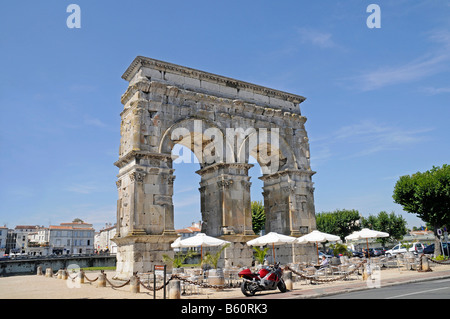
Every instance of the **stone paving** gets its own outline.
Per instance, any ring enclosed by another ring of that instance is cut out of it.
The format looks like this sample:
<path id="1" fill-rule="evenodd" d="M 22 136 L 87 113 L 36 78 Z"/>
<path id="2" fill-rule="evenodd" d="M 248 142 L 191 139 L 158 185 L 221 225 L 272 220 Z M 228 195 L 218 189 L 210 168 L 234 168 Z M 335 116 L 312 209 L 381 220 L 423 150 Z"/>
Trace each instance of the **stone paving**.
<path id="1" fill-rule="evenodd" d="M 0 299 L 153 299 L 153 291 L 140 287 L 140 293 L 131 293 L 129 284 L 119 288 L 113 288 L 107 282 L 106 287 L 97 287 L 97 283 L 87 281 L 83 284 L 76 285 L 73 281 L 34 275 L 0 277 Z M 304 280 L 294 283 L 293 289 L 285 293 L 281 293 L 277 290 L 258 293 L 253 297 L 244 297 L 239 288 L 216 289 L 202 288 L 195 289 L 194 293 L 181 295 L 181 299 L 271 299 L 313 298 L 329 294 L 365 289 L 369 289 L 367 282 L 354 276 L 350 279 L 324 283 L 313 284 Z M 394 268 L 381 270 L 379 286 L 391 285 L 409 282 L 428 280 L 436 278 L 450 278 L 450 265 L 432 265 L 432 272 L 419 272 L 411 270 Z M 108 279 L 115 285 L 120 285 L 125 282 L 111 280 L 115 273 L 111 271 L 105 271 Z M 86 272 L 87 278 L 93 280 L 100 274 L 97 272 Z M 163 290 L 158 290 L 156 299 L 163 299 Z"/>

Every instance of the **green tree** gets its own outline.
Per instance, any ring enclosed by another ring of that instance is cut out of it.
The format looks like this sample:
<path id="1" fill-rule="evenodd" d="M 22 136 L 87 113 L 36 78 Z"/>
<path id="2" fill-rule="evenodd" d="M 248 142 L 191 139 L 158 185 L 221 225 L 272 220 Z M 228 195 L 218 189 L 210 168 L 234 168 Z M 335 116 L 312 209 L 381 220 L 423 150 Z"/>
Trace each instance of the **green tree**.
<path id="1" fill-rule="evenodd" d="M 265 223 L 266 219 L 264 206 L 262 202 L 263 201 L 252 201 L 251 203 L 252 219 L 252 228 L 255 234 L 259 234 L 261 230 L 265 227 Z"/>
<path id="2" fill-rule="evenodd" d="M 404 210 L 409 213 L 416 214 L 419 218 L 433 226 L 435 234 L 439 228 L 450 225 L 450 165 L 444 164 L 441 168 L 434 165 L 432 169 L 425 172 L 420 172 L 410 175 L 401 176 L 394 187 L 393 198 L 395 203 L 402 205 Z M 438 239 L 436 235 L 435 248 L 435 254 L 440 255 L 440 247 Z"/>
<path id="3" fill-rule="evenodd" d="M 343 239 L 354 231 L 361 230 L 360 226 L 358 222 L 360 218 L 359 212 L 356 210 L 347 210 L 336 210 L 333 212 L 323 212 L 316 215 L 316 226 L 319 231 L 336 235 Z"/>
<path id="4" fill-rule="evenodd" d="M 403 236 L 407 234 L 406 221 L 401 215 L 397 215 L 393 212 L 390 214 L 382 210 L 377 216 L 370 215 L 366 218 L 363 217 L 361 221 L 362 227 L 367 228 L 373 229 L 379 231 L 386 232 L 390 234 L 390 238 L 380 238 L 376 240 L 385 246 L 386 242 L 391 238 L 392 239 L 399 240 L 403 238 Z"/>

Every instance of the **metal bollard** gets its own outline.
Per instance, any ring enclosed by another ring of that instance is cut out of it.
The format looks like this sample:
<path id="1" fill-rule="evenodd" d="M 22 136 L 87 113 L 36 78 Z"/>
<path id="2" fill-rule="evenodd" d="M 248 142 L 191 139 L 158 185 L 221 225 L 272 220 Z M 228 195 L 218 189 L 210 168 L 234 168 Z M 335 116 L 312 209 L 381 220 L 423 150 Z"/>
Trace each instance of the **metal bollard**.
<path id="1" fill-rule="evenodd" d="M 292 290 L 293 288 L 292 273 L 291 271 L 287 271 L 283 274 L 285 285 L 287 290 Z"/>
<path id="2" fill-rule="evenodd" d="M 45 277 L 47 277 L 51 278 L 53 276 L 53 272 L 52 268 L 46 268 Z"/>
<path id="3" fill-rule="evenodd" d="M 180 280 L 174 279 L 169 282 L 169 299 L 180 299 L 181 297 L 181 284 Z"/>
<path id="4" fill-rule="evenodd" d="M 138 293 L 140 292 L 140 288 L 139 279 L 136 275 L 133 275 L 130 279 L 130 291 L 133 293 Z"/>
<path id="5" fill-rule="evenodd" d="M 98 277 L 97 287 L 106 287 L 106 274 L 102 271 L 100 275 Z"/>
<path id="6" fill-rule="evenodd" d="M 38 276 L 42 276 L 43 275 L 42 266 L 38 266 L 37 269 L 37 274 Z"/>

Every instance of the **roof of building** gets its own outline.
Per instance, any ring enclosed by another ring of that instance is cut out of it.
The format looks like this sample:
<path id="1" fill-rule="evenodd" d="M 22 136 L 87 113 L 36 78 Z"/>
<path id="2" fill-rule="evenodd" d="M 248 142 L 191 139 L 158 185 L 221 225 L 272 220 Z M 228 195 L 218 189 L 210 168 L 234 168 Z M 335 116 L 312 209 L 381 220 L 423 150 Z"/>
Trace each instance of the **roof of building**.
<path id="1" fill-rule="evenodd" d="M 50 229 L 68 230 L 93 230 L 93 228 L 92 227 L 80 228 L 71 226 L 55 225 L 50 225 L 49 228 Z"/>
<path id="2" fill-rule="evenodd" d="M 189 227 L 183 229 L 179 229 L 175 231 L 178 233 L 189 233 L 200 232 L 201 230 L 200 228 L 193 226 Z"/>
<path id="3" fill-rule="evenodd" d="M 33 225 L 18 225 L 14 228 L 17 229 L 35 229 L 39 228 L 39 226 Z"/>

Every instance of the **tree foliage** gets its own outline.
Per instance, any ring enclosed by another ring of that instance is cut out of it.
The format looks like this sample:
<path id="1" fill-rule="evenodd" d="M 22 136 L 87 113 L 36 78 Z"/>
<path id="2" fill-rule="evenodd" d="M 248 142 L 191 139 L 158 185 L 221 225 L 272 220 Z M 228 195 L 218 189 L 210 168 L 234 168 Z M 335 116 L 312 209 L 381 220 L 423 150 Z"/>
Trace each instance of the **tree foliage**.
<path id="1" fill-rule="evenodd" d="M 252 219 L 252 228 L 255 234 L 259 234 L 261 230 L 265 227 L 265 223 L 266 219 L 264 206 L 262 202 L 263 201 L 252 201 L 251 203 Z"/>
<path id="2" fill-rule="evenodd" d="M 323 212 L 316 215 L 316 226 L 318 230 L 327 233 L 333 234 L 339 236 L 343 240 L 348 235 L 355 231 L 360 230 L 360 226 L 358 222 L 360 218 L 359 212 L 356 210 L 347 210 L 336 210 L 333 212 Z"/>
<path id="3" fill-rule="evenodd" d="M 394 188 L 393 198 L 395 203 L 402 205 L 405 211 L 416 215 L 424 221 L 434 226 L 435 234 L 437 229 L 441 227 L 450 225 L 450 165 L 444 164 L 441 168 L 434 165 L 432 169 L 425 172 L 420 172 L 410 175 L 401 176 L 397 182 Z M 439 245 L 435 245 L 436 248 L 435 253 L 439 251 Z"/>

